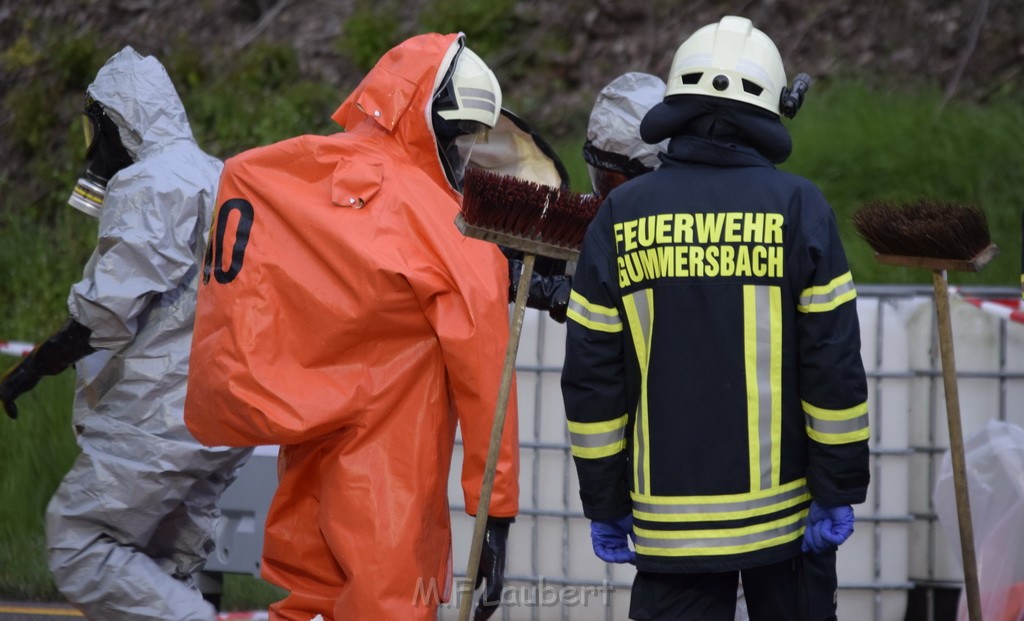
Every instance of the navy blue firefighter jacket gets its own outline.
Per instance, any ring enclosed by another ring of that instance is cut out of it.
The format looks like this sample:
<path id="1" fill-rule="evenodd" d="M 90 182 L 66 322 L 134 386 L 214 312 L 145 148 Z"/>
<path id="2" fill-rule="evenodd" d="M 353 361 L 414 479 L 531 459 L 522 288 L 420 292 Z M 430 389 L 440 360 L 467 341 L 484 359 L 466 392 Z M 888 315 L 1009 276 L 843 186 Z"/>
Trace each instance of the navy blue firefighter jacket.
<path id="1" fill-rule="evenodd" d="M 817 187 L 804 178 L 779 170 L 751 148 L 724 146 L 695 136 L 674 137 L 660 169 L 631 180 L 610 193 L 588 230 L 575 273 L 568 314 L 566 354 L 562 378 L 563 396 L 585 515 L 592 520 L 612 521 L 633 512 L 638 570 L 666 572 L 722 571 L 771 564 L 797 555 L 811 498 L 826 506 L 863 503 L 869 481 L 867 387 L 861 359 L 855 288 L 832 210 Z"/>

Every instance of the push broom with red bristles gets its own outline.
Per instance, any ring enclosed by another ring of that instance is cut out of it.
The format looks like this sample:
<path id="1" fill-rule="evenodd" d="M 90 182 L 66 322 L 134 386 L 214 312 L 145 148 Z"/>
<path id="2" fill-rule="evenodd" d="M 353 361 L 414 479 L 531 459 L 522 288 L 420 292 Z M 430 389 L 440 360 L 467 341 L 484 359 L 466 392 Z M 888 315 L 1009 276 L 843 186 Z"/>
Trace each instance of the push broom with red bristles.
<path id="1" fill-rule="evenodd" d="M 537 256 L 572 261 L 577 258 L 587 226 L 594 217 L 601 200 L 595 196 L 579 194 L 470 167 L 466 172 L 461 213 L 456 218 L 456 225 L 465 236 L 492 242 L 524 253 L 522 270 L 519 281 L 512 315 L 509 339 L 501 379 L 467 569 L 467 583 L 469 590 L 460 601 L 460 621 L 468 621 L 481 553 L 513 374 L 531 280 Z"/>
<path id="2" fill-rule="evenodd" d="M 905 267 L 924 267 L 932 270 L 951 455 L 969 617 L 971 621 L 982 621 L 980 594 L 967 480 L 948 293 L 947 270 L 977 272 L 998 254 L 998 248 L 991 240 L 984 212 L 978 206 L 924 199 L 905 203 L 879 201 L 865 204 L 854 213 L 851 223 L 872 248 L 879 263 Z"/>

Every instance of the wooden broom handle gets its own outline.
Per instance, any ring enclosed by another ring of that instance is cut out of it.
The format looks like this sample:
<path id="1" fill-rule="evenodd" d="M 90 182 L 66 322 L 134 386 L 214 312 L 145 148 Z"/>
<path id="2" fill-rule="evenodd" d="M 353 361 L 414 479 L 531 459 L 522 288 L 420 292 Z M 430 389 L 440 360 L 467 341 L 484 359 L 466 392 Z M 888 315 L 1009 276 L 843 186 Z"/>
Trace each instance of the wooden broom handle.
<path id="1" fill-rule="evenodd" d="M 952 332 L 948 286 L 945 270 L 933 270 L 933 280 L 936 304 L 937 322 L 945 396 L 950 447 L 958 521 L 969 617 L 970 621 L 982 621 L 979 585 L 966 469 Z"/>
<path id="2" fill-rule="evenodd" d="M 514 306 L 510 333 L 498 395 L 478 506 L 476 512 L 473 536 L 467 568 L 467 575 L 464 589 L 457 589 L 461 593 L 459 621 L 469 621 L 484 536 L 499 454 L 504 424 L 506 417 L 512 379 L 525 312 L 527 298 L 534 269 L 536 254 L 525 253 Z"/>

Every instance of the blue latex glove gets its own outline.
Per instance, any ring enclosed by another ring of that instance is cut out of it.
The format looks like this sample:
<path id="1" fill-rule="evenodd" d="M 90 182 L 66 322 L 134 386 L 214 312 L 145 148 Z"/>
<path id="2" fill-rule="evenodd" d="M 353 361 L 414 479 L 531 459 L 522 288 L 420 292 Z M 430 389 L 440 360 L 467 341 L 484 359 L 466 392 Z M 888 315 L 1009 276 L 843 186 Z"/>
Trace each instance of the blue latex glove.
<path id="1" fill-rule="evenodd" d="M 833 507 L 824 507 L 812 500 L 807 518 L 806 527 L 801 548 L 803 552 L 821 553 L 837 549 L 854 532 L 854 513 L 851 505 L 844 505 Z"/>
<path id="2" fill-rule="evenodd" d="M 628 539 L 633 537 L 633 518 L 631 514 L 614 522 L 605 522 L 591 521 L 591 535 L 594 552 L 601 560 L 611 563 L 634 563 L 637 554 L 629 546 Z"/>

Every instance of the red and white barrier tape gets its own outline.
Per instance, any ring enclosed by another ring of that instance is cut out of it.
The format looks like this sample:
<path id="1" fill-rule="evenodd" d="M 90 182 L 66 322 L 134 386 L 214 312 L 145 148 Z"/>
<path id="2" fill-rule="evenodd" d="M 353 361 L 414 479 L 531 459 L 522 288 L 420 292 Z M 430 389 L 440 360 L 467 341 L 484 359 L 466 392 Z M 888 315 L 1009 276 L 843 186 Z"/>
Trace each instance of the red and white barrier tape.
<path id="1" fill-rule="evenodd" d="M 1020 300 L 1014 299 L 982 299 L 962 296 L 954 288 L 953 293 L 957 295 L 967 302 L 983 310 L 1001 318 L 1020 323 L 1024 323 L 1024 305 Z"/>
<path id="2" fill-rule="evenodd" d="M 35 345 L 27 342 L 13 341 L 0 341 L 0 355 L 17 356 L 23 357 L 28 355 L 34 349 Z"/>

